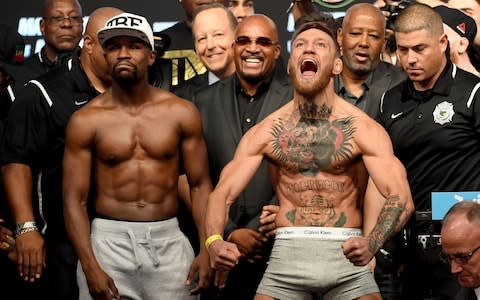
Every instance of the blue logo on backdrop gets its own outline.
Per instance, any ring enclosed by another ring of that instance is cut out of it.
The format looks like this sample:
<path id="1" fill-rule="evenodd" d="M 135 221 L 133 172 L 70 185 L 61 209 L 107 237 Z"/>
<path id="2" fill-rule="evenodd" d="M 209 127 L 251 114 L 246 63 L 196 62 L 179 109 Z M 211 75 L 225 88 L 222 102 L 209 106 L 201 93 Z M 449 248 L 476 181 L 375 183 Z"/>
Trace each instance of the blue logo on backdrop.
<path id="1" fill-rule="evenodd" d="M 480 191 L 471 191 L 467 192 L 431 192 L 432 210 L 432 220 L 442 220 L 449 208 L 458 202 L 467 201 L 472 201 L 480 203 Z"/>

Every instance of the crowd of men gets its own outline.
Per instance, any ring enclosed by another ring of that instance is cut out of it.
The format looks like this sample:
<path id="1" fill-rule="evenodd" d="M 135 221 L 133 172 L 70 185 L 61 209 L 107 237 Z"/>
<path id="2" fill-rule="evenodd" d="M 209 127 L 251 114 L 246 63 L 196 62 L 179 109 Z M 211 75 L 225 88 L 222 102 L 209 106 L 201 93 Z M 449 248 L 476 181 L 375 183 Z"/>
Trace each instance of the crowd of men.
<path id="1" fill-rule="evenodd" d="M 148 19 L 114 7 L 100 7 L 90 13 L 87 25 L 79 0 L 44 0 L 40 28 L 46 44 L 38 53 L 23 61 L 23 39 L 14 29 L 1 24 L 0 63 L 0 158 L 2 181 L 0 212 L 0 281 L 13 289 L 14 299 L 200 299 L 204 300 L 337 299 L 480 299 L 480 197 L 452 205 L 442 221 L 432 220 L 432 192 L 480 191 L 480 29 L 480 1 L 377 1 L 350 5 L 343 17 L 335 19 L 310 0 L 294 0 L 289 8 L 296 22 L 289 55 L 285 62 L 273 16 L 255 13 L 254 0 L 180 0 L 186 19 L 161 32 L 153 32 Z"/>

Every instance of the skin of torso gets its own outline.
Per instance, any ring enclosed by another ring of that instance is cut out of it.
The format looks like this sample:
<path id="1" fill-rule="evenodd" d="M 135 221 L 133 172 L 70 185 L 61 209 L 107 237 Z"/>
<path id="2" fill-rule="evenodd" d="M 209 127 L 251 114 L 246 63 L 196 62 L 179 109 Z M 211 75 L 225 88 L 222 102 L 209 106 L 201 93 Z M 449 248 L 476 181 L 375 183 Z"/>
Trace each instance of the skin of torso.
<path id="1" fill-rule="evenodd" d="M 96 176 L 95 213 L 114 219 L 137 221 L 150 221 L 166 219 L 175 216 L 178 208 L 177 191 L 177 181 L 179 170 L 180 145 L 181 133 L 178 109 L 182 100 L 176 100 L 168 92 L 158 91 L 151 101 L 146 102 L 136 109 L 125 108 L 113 101 L 107 96 L 103 95 L 89 105 L 88 110 L 91 115 L 90 121 L 96 123 L 93 148 L 94 155 L 92 163 Z"/>
<path id="2" fill-rule="evenodd" d="M 361 158 L 358 146 L 355 142 L 356 133 L 358 129 L 356 120 L 368 118 L 365 114 L 341 99 L 337 99 L 331 114 L 327 119 L 310 116 L 300 117 L 296 102 L 292 101 L 266 121 L 264 125 L 270 128 L 266 130 L 271 137 L 265 137 L 270 140 L 265 150 L 270 161 L 270 171 L 280 203 L 280 209 L 275 222 L 278 227 L 291 226 L 312 226 L 362 228 L 363 208 L 363 197 L 365 192 L 368 176 L 365 166 Z"/>

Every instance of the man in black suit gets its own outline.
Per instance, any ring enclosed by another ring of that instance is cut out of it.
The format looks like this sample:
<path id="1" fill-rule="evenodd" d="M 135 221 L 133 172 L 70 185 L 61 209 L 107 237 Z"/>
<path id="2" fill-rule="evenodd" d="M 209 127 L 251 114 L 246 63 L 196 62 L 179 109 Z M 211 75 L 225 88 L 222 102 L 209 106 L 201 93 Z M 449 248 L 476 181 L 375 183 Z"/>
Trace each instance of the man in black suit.
<path id="1" fill-rule="evenodd" d="M 444 260 L 450 264 L 452 274 L 456 276 L 461 288 L 454 300 L 480 300 L 480 203 L 473 201 L 464 201 L 457 203 L 451 207 L 445 216 L 443 221 L 441 233 L 441 239 Z"/>
<path id="2" fill-rule="evenodd" d="M 336 93 L 347 101 L 360 108 L 374 119 L 378 112 L 380 100 L 385 92 L 407 78 L 402 69 L 380 60 L 381 54 L 384 49 L 386 41 L 386 21 L 381 11 L 370 3 L 362 3 L 351 6 L 347 11 L 342 24 L 337 34 L 337 40 L 342 50 L 343 69 L 340 75 L 336 76 L 334 81 Z M 402 243 L 400 235 L 396 235 L 384 244 L 383 248 L 376 254 L 376 261 L 375 277 L 383 298 L 389 300 L 400 299 L 401 287 L 397 274 L 401 263 Z"/>
<path id="3" fill-rule="evenodd" d="M 291 85 L 285 69 L 275 68 L 281 51 L 276 27 L 271 19 L 263 15 L 253 15 L 243 20 L 238 26 L 235 34 L 234 55 L 236 69 L 235 74 L 202 90 L 195 95 L 194 100 L 201 114 L 205 139 L 207 144 L 211 177 L 213 185 L 217 183 L 222 169 L 232 159 L 238 143 L 247 130 L 292 99 L 293 94 Z M 267 173 L 267 165 L 266 161 L 230 210 L 229 221 L 224 233 L 224 239 L 237 244 L 243 258 L 229 274 L 224 288 L 216 291 L 211 295 L 205 295 L 203 299 L 253 299 L 256 289 L 265 269 L 271 245 L 269 237 L 274 233 L 270 231 L 272 223 L 259 222 L 264 206 L 277 203 L 270 179 Z"/>

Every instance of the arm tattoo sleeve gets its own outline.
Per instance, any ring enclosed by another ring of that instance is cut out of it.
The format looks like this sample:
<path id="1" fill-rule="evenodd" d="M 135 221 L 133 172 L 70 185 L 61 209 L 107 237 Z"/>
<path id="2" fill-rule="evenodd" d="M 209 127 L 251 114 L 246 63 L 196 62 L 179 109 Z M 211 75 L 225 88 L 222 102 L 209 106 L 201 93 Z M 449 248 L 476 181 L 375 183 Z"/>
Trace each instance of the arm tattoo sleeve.
<path id="1" fill-rule="evenodd" d="M 396 232 L 400 231 L 403 227 L 406 222 L 401 220 L 401 216 L 404 214 L 406 209 L 405 204 L 401 203 L 399 195 L 394 195 L 387 198 L 383 207 L 380 213 L 376 224 L 369 236 L 369 250 L 374 254 L 376 253 L 387 239 Z"/>

